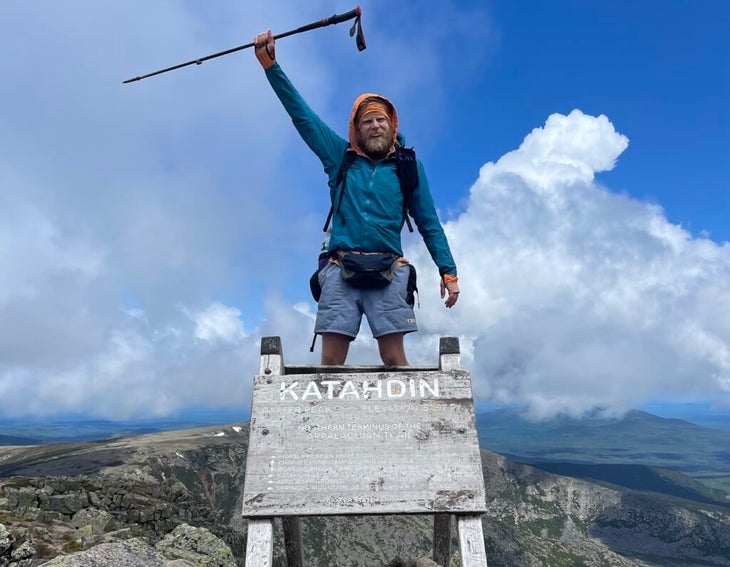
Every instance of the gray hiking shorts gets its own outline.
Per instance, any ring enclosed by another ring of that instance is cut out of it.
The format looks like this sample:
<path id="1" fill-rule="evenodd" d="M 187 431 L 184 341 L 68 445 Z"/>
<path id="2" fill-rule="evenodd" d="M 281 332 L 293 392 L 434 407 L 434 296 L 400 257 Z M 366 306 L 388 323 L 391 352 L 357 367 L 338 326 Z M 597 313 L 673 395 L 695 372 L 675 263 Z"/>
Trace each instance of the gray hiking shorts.
<path id="1" fill-rule="evenodd" d="M 392 333 L 407 333 L 418 331 L 413 309 L 406 301 L 409 270 L 407 264 L 395 269 L 392 283 L 383 288 L 373 289 L 362 289 L 356 288 L 345 282 L 341 275 L 339 266 L 330 262 L 319 273 L 319 281 L 322 291 L 319 301 L 314 333 L 337 333 L 355 338 L 358 334 L 363 313 L 367 318 L 373 337 L 377 338 Z"/>

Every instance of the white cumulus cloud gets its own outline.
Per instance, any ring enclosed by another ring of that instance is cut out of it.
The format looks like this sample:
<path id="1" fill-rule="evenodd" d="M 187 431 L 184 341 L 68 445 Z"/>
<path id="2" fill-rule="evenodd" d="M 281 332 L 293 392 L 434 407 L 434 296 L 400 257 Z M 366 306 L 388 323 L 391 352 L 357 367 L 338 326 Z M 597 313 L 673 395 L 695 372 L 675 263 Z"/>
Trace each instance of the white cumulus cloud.
<path id="1" fill-rule="evenodd" d="M 247 334 L 240 319 L 241 312 L 236 308 L 228 306 L 215 302 L 200 312 L 191 316 L 195 322 L 195 338 L 209 343 L 222 342 L 235 344 L 247 336 Z"/>
<path id="2" fill-rule="evenodd" d="M 536 417 L 565 413 L 575 415 L 597 408 L 621 412 L 660 394 L 697 395 L 730 391 L 730 265 L 730 246 L 693 236 L 667 220 L 660 207 L 609 191 L 595 180 L 595 173 L 612 169 L 629 143 L 604 116 L 593 117 L 576 110 L 566 116 L 555 114 L 528 135 L 519 148 L 482 167 L 463 214 L 445 225 L 459 268 L 462 297 L 452 312 L 442 309 L 433 295 L 424 295 L 420 319 L 425 333 L 456 334 L 473 345 L 473 361 L 469 356 L 477 399 L 526 404 Z M 423 267 L 431 263 L 421 246 L 407 252 Z M 422 288 L 436 287 L 428 270 Z"/>

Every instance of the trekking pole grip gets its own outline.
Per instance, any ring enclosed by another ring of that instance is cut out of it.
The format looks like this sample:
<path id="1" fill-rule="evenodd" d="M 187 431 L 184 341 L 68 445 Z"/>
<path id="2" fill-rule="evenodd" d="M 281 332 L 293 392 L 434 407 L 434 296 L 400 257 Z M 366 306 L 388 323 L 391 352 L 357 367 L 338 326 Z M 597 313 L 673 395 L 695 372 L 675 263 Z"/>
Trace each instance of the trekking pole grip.
<path id="1" fill-rule="evenodd" d="M 358 17 L 360 17 L 362 12 L 359 4 L 356 8 L 348 12 L 341 14 L 336 14 L 330 17 L 322 20 L 322 25 L 325 26 L 339 23 Z"/>

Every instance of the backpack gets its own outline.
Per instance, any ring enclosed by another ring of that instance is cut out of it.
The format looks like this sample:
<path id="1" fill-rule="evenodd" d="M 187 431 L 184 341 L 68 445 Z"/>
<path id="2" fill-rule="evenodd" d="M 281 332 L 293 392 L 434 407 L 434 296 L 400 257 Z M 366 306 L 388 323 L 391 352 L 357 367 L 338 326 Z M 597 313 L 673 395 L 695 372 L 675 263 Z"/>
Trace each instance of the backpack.
<path id="1" fill-rule="evenodd" d="M 413 233 L 413 228 L 408 215 L 408 203 L 413 193 L 419 185 L 419 177 L 416 158 L 414 149 L 398 146 L 395 153 L 396 171 L 403 197 L 403 220 L 408 227 L 409 231 Z M 342 186 L 337 204 L 337 212 L 340 212 L 340 206 L 346 190 L 346 182 L 347 172 L 358 155 L 353 151 L 349 151 L 350 145 L 348 144 L 336 178 L 335 188 Z M 321 252 L 318 258 L 318 267 L 309 279 L 310 290 L 314 299 L 317 303 L 321 295 L 321 290 L 318 277 L 320 272 L 328 263 L 328 255 L 326 250 Z M 409 305 L 414 306 L 415 302 L 414 294 L 418 294 L 416 269 L 412 264 L 408 264 L 409 270 L 409 276 L 407 290 L 407 301 Z M 335 212 L 335 194 L 333 194 L 333 201 L 323 228 L 323 232 L 327 233 L 330 223 Z M 317 334 L 315 333 L 310 348 L 310 352 L 314 351 Z"/>
<path id="2" fill-rule="evenodd" d="M 408 215 L 408 202 L 419 183 L 419 177 L 416 158 L 414 149 L 398 146 L 395 151 L 396 174 L 399 180 L 401 190 L 403 194 L 403 221 L 407 226 L 410 232 L 414 231 Z M 336 178 L 335 190 L 342 185 L 337 203 L 336 212 L 340 212 L 340 208 L 346 189 L 347 172 L 357 156 L 356 152 L 350 150 L 350 145 L 348 144 Z M 335 211 L 335 196 L 333 193 L 333 201 L 323 228 L 326 233 Z"/>
<path id="3" fill-rule="evenodd" d="M 403 219 L 411 233 L 413 229 L 408 214 L 408 203 L 413 193 L 419 185 L 419 177 L 416 158 L 414 149 L 398 146 L 395 153 L 396 171 L 403 197 Z M 337 174 L 335 188 L 342 186 L 337 204 L 338 213 L 346 188 L 346 173 L 358 155 L 353 151 L 349 151 L 350 145 L 348 144 Z M 309 280 L 310 290 L 314 299 L 318 302 L 321 294 L 318 278 L 319 271 L 327 264 L 328 258 L 326 250 L 320 253 L 318 260 L 318 267 Z M 335 210 L 333 194 L 333 202 L 330 208 L 323 230 L 326 234 Z M 417 292 L 415 268 L 411 265 L 411 278 L 409 282 L 409 289 Z M 409 292 L 409 303 L 413 306 L 413 291 Z"/>

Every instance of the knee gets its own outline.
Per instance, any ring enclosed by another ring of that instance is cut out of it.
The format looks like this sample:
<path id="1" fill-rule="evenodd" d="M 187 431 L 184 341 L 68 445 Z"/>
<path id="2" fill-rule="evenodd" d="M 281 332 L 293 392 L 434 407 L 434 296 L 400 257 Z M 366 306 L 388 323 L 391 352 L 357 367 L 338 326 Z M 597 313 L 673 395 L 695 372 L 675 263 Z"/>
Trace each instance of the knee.
<path id="1" fill-rule="evenodd" d="M 408 362 L 404 354 L 392 353 L 381 353 L 381 357 L 382 361 L 385 366 L 408 366 Z"/>
<path id="2" fill-rule="evenodd" d="M 336 366 L 343 365 L 345 361 L 346 357 L 338 353 L 328 353 L 323 350 L 321 357 L 321 365 L 326 366 Z"/>
<path id="3" fill-rule="evenodd" d="M 322 345 L 321 364 L 325 366 L 342 365 L 345 363 L 351 338 L 347 336 L 334 333 L 322 333 Z"/>
<path id="4" fill-rule="evenodd" d="M 378 339 L 380 356 L 384 365 L 389 366 L 408 366 L 408 362 L 405 353 L 402 333 L 391 334 L 384 336 Z"/>

